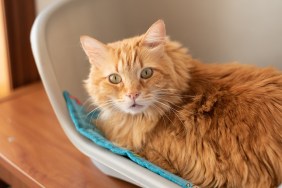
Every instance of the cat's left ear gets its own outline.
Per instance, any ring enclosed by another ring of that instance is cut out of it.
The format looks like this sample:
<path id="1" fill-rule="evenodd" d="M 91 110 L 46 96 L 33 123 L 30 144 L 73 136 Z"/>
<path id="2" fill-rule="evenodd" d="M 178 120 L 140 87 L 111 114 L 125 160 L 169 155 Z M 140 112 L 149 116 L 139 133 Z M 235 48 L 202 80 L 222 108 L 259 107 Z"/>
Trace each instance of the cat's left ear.
<path id="1" fill-rule="evenodd" d="M 159 20 L 153 24 L 147 31 L 144 36 L 143 40 L 142 41 L 143 46 L 144 46 L 150 49 L 151 50 L 163 50 L 164 48 L 165 41 L 166 37 L 166 32 L 165 25 L 163 20 Z"/>

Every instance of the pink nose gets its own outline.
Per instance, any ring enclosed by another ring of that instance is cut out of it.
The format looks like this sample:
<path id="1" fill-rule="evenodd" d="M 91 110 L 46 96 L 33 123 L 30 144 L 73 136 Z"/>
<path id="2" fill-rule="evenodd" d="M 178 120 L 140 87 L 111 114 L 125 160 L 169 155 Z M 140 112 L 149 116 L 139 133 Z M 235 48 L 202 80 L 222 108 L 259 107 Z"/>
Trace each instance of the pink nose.
<path id="1" fill-rule="evenodd" d="M 135 92 L 133 93 L 128 93 L 126 96 L 133 100 L 134 100 L 141 94 L 139 92 Z"/>

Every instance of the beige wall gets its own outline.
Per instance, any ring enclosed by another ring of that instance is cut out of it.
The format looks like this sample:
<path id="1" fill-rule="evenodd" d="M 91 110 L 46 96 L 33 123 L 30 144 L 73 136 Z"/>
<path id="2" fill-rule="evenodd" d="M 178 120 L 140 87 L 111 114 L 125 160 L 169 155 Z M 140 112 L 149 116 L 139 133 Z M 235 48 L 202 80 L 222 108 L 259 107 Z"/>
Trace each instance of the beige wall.
<path id="1" fill-rule="evenodd" d="M 61 1 L 59 0 L 35 0 L 36 4 L 37 13 L 39 13 L 41 11 L 51 3 L 57 1 Z"/>
<path id="2" fill-rule="evenodd" d="M 192 0 L 145 0 L 140 3 L 141 1 L 132 2 L 129 8 L 119 5 L 112 6 L 112 10 L 104 10 L 111 12 L 116 12 L 122 16 L 125 11 L 131 11 L 132 16 L 128 16 L 124 18 L 124 22 L 134 22 L 129 19 L 142 19 L 148 21 L 150 17 L 163 18 L 167 24 L 167 32 L 172 38 L 180 41 L 189 47 L 193 56 L 209 62 L 214 62 L 239 61 L 245 63 L 257 64 L 263 66 L 273 65 L 282 68 L 282 0 L 212 0 L 208 1 Z M 37 4 L 37 10 L 40 11 L 50 3 L 61 0 L 36 0 Z M 110 2 L 110 0 L 97 0 L 97 2 L 106 1 L 110 4 L 116 4 L 116 1 Z M 146 4 L 151 4 L 151 6 L 142 7 L 143 2 Z M 143 8 L 147 10 L 139 10 Z M 130 30 L 130 28 L 125 29 Z"/>
<path id="3" fill-rule="evenodd" d="M 185 23 L 191 23 L 187 27 L 188 32 L 192 32 L 187 37 L 195 55 L 200 57 L 208 61 L 222 61 L 237 60 L 246 63 L 256 63 L 263 66 L 268 65 L 274 65 L 280 67 L 282 70 L 282 0 L 224 0 L 202 1 L 190 0 L 190 5 L 187 9 L 187 13 L 190 17 L 186 18 Z"/>

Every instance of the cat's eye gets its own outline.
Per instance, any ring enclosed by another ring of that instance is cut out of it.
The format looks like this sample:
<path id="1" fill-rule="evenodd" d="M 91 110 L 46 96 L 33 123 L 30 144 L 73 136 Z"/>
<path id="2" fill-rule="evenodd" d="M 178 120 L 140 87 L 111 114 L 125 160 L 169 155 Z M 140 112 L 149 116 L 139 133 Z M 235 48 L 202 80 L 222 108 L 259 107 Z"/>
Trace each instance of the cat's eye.
<path id="1" fill-rule="evenodd" d="M 109 77 L 109 81 L 114 84 L 119 84 L 122 80 L 121 76 L 117 74 L 111 74 Z"/>
<path id="2" fill-rule="evenodd" d="M 150 78 L 153 74 L 153 69 L 151 68 L 146 68 L 142 70 L 141 74 L 141 78 L 146 79 Z"/>

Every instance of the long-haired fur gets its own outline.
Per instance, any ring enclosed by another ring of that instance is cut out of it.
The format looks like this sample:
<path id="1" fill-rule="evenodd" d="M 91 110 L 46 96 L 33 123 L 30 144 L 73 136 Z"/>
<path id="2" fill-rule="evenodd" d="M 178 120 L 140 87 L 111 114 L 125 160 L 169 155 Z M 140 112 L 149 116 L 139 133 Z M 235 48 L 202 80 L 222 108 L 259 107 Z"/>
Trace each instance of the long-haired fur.
<path id="1" fill-rule="evenodd" d="M 86 88 L 94 104 L 100 108 L 101 113 L 96 123 L 110 140 L 123 147 L 130 149 L 163 168 L 176 174 L 201 187 L 274 187 L 282 183 L 282 73 L 272 68 L 259 68 L 252 66 L 235 63 L 223 64 L 204 64 L 194 59 L 189 55 L 187 50 L 178 43 L 170 40 L 166 37 L 164 23 L 160 20 L 151 26 L 149 30 L 143 35 L 106 45 L 92 38 L 85 36 L 81 37 L 82 46 L 89 58 L 91 65 L 89 77 L 85 82 Z M 131 112 L 126 99 L 128 92 L 140 94 L 140 105 L 145 108 L 135 113 Z M 140 78 L 140 72 L 147 67 L 152 68 L 153 72 L 152 78 L 144 79 Z M 119 84 L 109 83 L 109 75 L 114 73 L 120 75 L 122 80 Z"/>

